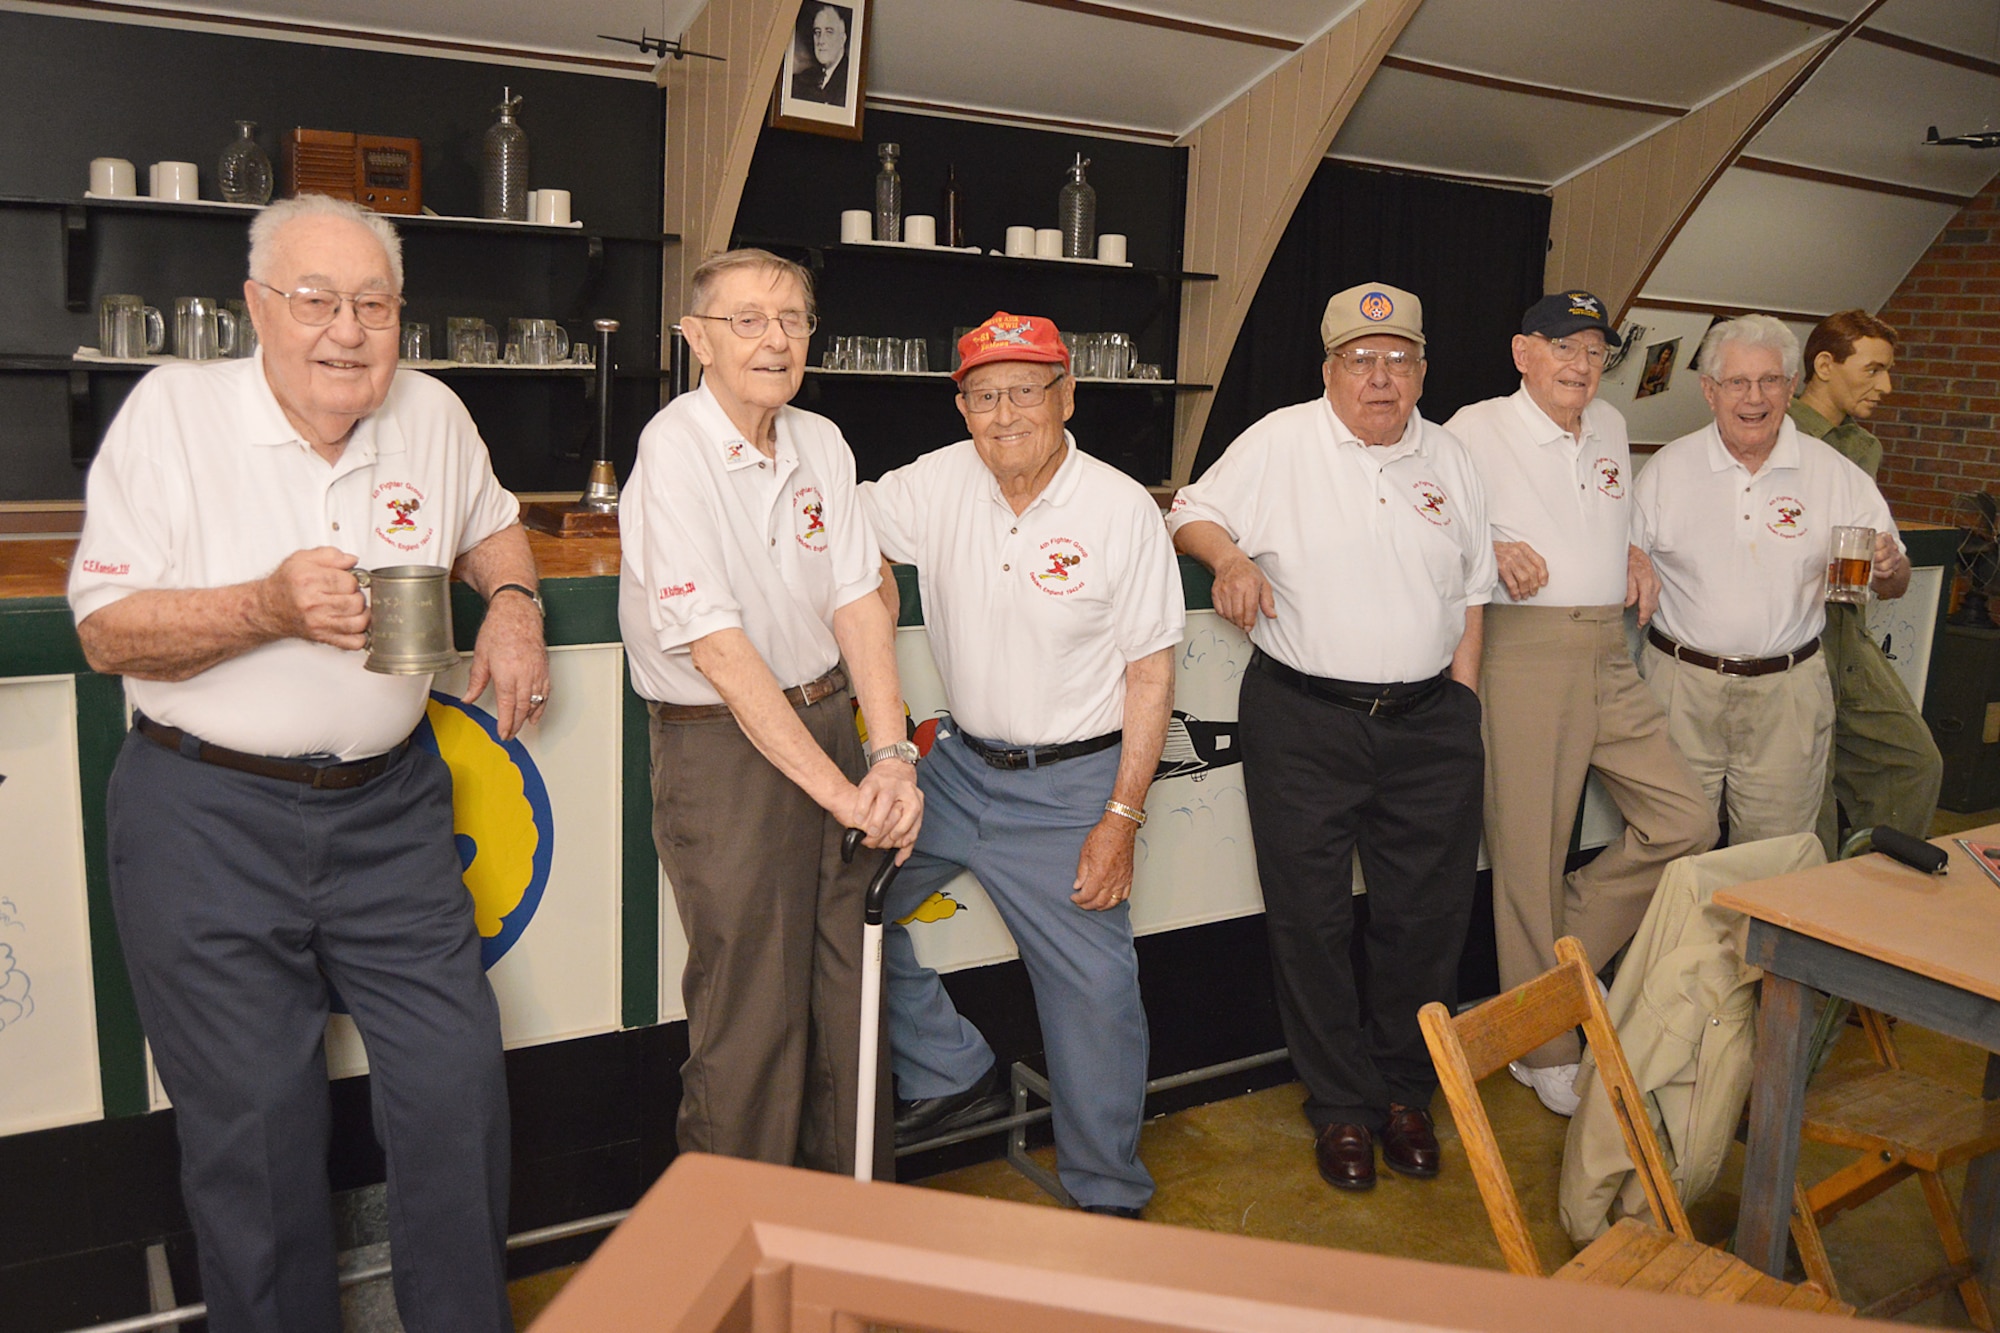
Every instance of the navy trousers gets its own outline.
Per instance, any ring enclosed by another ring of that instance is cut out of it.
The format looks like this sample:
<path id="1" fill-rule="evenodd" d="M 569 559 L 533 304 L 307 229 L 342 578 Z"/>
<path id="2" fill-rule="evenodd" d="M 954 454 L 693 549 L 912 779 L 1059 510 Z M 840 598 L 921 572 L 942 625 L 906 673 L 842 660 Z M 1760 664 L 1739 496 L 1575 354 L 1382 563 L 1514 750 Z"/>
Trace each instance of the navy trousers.
<path id="1" fill-rule="evenodd" d="M 438 756 L 411 745 L 385 773 L 354 791 L 327 791 L 204 764 L 130 733 L 109 783 L 109 885 L 143 1027 L 178 1120 L 184 1199 L 195 1229 L 209 1328 L 218 1332 L 339 1333 L 340 1317 L 327 1164 L 329 1112 L 323 1036 L 333 986 L 358 1024 L 371 1061 L 374 1128 L 387 1156 L 390 1237 L 398 1314 L 411 1332 L 512 1330 L 503 1269 L 509 1177 L 509 1125 L 497 1003 L 481 967 L 479 941 L 453 838 L 451 773 Z"/>
<path id="2" fill-rule="evenodd" d="M 885 1016 L 899 1087 L 905 1097 L 935 1095 L 968 1087 L 993 1062 L 990 1047 L 956 1011 L 935 972 L 919 964 L 904 927 L 894 924 L 966 869 L 976 875 L 1016 942 L 1032 986 L 1050 1073 L 1058 1175 L 1078 1204 L 1142 1207 L 1153 1194 L 1153 1181 L 1137 1154 L 1144 1113 L 1148 1044 L 1128 902 L 1104 911 L 1086 911 L 1069 900 L 1084 839 L 1101 818 L 1115 778 L 1122 747 L 1036 769 L 994 770 L 959 740 L 948 718 L 918 772 L 926 804 L 918 845 L 890 890 L 884 940 Z M 943 1088 L 921 1082 L 926 1070 Z"/>

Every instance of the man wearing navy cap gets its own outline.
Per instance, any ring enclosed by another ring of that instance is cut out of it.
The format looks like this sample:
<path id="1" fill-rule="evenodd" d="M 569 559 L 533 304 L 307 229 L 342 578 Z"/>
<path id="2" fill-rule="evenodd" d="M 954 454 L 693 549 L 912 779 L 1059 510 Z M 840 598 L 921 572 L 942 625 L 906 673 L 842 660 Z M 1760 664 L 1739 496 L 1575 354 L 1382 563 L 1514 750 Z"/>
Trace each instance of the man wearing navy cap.
<path id="1" fill-rule="evenodd" d="M 1082 452 L 1064 427 L 1074 408 L 1069 352 L 1050 320 L 998 312 L 960 340 L 957 405 L 971 436 L 863 486 L 861 493 L 886 558 L 916 565 L 929 641 L 950 710 L 918 772 L 928 811 L 915 851 L 892 890 L 887 915 L 902 919 L 965 869 L 975 873 L 1016 941 L 1033 987 L 1049 1068 L 1059 1177 L 1072 1198 L 1087 1210 L 1137 1218 L 1154 1186 L 1138 1155 L 1149 1050 L 1129 908 L 1137 837 L 1170 715 L 1173 652 L 1182 639 L 1184 613 L 1178 568 L 1155 502 L 1135 480 Z M 1006 1105 L 991 1047 L 955 1010 L 934 972 L 918 964 L 905 930 L 893 925 L 885 936 L 888 1031 L 899 1094 L 898 1139 L 923 1138 L 991 1114 Z"/>
<path id="2" fill-rule="evenodd" d="M 1319 1174 L 1336 1189 L 1363 1190 L 1376 1184 L 1374 1138 L 1381 1137 L 1383 1162 L 1405 1176 L 1435 1177 L 1441 1157 L 1428 1110 L 1438 1082 L 1416 1019 L 1423 1003 L 1451 1000 L 1476 878 L 1482 760 L 1478 696 L 1481 614 L 1496 582 L 1482 486 L 1462 444 L 1415 412 L 1426 372 L 1421 307 L 1414 294 L 1369 282 L 1332 297 L 1321 320 L 1323 397 L 1271 413 L 1240 436 L 1198 482 L 1180 490 L 1168 519 L 1178 547 L 1213 569 L 1215 611 L 1247 632 L 1255 648 L 1242 679 L 1238 716 L 1246 791 L 1283 1027 L 1292 1062 L 1305 1086 Z M 1368 887 L 1366 1015 L 1350 959 L 1352 866 L 1358 856 Z"/>
<path id="3" fill-rule="evenodd" d="M 1481 686 L 1486 750 L 1485 839 L 1493 874 L 1495 932 L 1501 985 L 1511 988 L 1555 966 L 1554 939 L 1578 936 L 1595 966 L 1605 964 L 1637 931 L 1666 862 L 1712 846 L 1717 824 L 1697 778 L 1668 736 L 1666 714 L 1639 677 L 1625 638 L 1624 610 L 1636 606 L 1641 626 L 1651 618 L 1659 589 L 1648 559 L 1630 544 L 1631 469 L 1625 421 L 1596 395 L 1608 351 L 1621 343 L 1601 301 L 1586 291 L 1548 294 L 1526 311 L 1511 351 L 1523 381 L 1517 393 L 1465 406 L 1446 425 L 1469 449 L 1485 487 L 1501 592 L 1487 609 Z M 1627 823 L 1622 833 L 1589 864 L 1566 876 L 1565 861 L 1586 776 L 1595 770 Z M 1568 1032 L 1509 1067 L 1557 1114 L 1573 1114 L 1580 1047 Z"/>

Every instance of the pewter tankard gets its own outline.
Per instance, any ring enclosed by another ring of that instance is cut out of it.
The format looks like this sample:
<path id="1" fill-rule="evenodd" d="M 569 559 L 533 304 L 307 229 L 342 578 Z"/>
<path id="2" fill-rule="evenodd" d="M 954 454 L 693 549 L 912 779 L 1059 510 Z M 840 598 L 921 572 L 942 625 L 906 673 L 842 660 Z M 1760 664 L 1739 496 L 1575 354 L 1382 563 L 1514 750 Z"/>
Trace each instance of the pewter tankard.
<path id="1" fill-rule="evenodd" d="M 369 590 L 370 616 L 366 669 L 384 674 L 421 675 L 448 669 L 460 661 L 454 646 L 447 568 L 414 565 L 351 571 L 363 588 Z"/>

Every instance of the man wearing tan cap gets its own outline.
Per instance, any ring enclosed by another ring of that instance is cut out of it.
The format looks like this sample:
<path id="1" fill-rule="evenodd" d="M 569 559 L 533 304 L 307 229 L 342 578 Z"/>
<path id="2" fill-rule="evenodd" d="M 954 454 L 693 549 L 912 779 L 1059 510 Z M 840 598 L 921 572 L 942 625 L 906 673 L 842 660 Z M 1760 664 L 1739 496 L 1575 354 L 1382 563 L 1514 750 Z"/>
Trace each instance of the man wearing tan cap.
<path id="1" fill-rule="evenodd" d="M 1155 502 L 1135 480 L 1080 451 L 1064 425 L 1074 409 L 1069 353 L 1050 320 L 998 312 L 961 339 L 957 403 L 971 436 L 863 486 L 862 495 L 886 558 L 916 565 L 927 632 L 950 709 L 918 771 L 928 813 L 915 852 L 891 891 L 888 916 L 899 920 L 966 869 L 975 873 L 1016 941 L 1033 987 L 1049 1066 L 1059 1177 L 1074 1201 L 1087 1210 L 1137 1218 L 1154 1185 L 1137 1152 L 1145 1099 L 1148 1039 L 1128 902 L 1146 795 L 1164 744 L 1184 612 L 1178 568 Z M 1006 1106 L 991 1047 L 956 1011 L 934 972 L 917 962 L 905 929 L 893 925 L 885 937 L 888 1029 L 899 1093 L 898 1139 L 941 1134 Z"/>
<path id="2" fill-rule="evenodd" d="M 1305 1085 L 1319 1171 L 1331 1186 L 1358 1191 L 1376 1183 L 1373 1137 L 1381 1136 L 1385 1164 L 1406 1176 L 1434 1177 L 1440 1157 L 1428 1110 L 1437 1083 L 1416 1019 L 1423 1003 L 1451 1000 L 1475 885 L 1483 756 L 1478 695 L 1482 607 L 1492 596 L 1496 570 L 1479 479 L 1462 444 L 1415 412 L 1425 373 L 1421 308 L 1416 296 L 1382 283 L 1364 283 L 1331 298 L 1322 321 L 1324 398 L 1274 411 L 1240 436 L 1199 482 L 1182 489 L 1168 518 L 1177 546 L 1213 570 L 1215 611 L 1247 632 L 1255 648 L 1241 686 L 1239 720 L 1249 812 L 1265 903 L 1281 1020 L 1294 1066 Z M 1352 861 L 1357 853 L 1369 888 L 1366 932 L 1368 1021 L 1350 963 Z"/>
<path id="3" fill-rule="evenodd" d="M 1641 626 L 1651 618 L 1659 587 L 1647 559 L 1630 544 L 1632 478 L 1625 420 L 1596 396 L 1606 355 L 1620 340 L 1600 300 L 1586 291 L 1565 291 L 1545 296 L 1526 311 L 1511 353 L 1523 380 L 1517 393 L 1465 406 L 1446 425 L 1470 451 L 1484 484 L 1501 587 L 1486 613 L 1481 692 L 1486 750 L 1485 840 L 1493 872 L 1494 923 L 1501 986 L 1514 987 L 1555 966 L 1554 939 L 1577 936 L 1600 967 L 1630 940 L 1645 913 L 1666 862 L 1712 846 L 1717 823 L 1698 780 L 1669 738 L 1665 714 L 1638 675 L 1625 636 L 1624 609 L 1636 605 Z M 1572 1031 L 1509 1067 L 1553 1112 L 1573 1114 L 1580 1047 Z M 1564 874 L 1585 777 L 1596 771 L 1627 824 L 1590 864 Z"/>

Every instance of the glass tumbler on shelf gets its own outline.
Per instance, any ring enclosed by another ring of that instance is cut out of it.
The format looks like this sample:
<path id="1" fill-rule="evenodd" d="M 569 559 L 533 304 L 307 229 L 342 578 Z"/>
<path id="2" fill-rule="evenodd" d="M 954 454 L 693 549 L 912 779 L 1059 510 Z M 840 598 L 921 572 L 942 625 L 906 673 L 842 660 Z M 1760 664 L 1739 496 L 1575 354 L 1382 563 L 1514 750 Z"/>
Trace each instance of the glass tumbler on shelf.
<path id="1" fill-rule="evenodd" d="M 1103 360 L 1099 373 L 1106 378 L 1121 379 L 1129 378 L 1135 361 L 1134 350 L 1129 334 L 1115 333 L 1104 334 Z"/>
<path id="2" fill-rule="evenodd" d="M 218 162 L 217 175 L 219 191 L 223 200 L 230 203 L 262 205 L 269 202 L 273 188 L 273 174 L 270 160 L 255 140 L 256 122 L 245 120 L 236 120 L 237 137 L 225 147 Z"/>
<path id="3" fill-rule="evenodd" d="M 911 373 L 928 373 L 928 362 L 927 339 L 914 338 L 905 341 L 904 371 Z"/>
<path id="4" fill-rule="evenodd" d="M 901 145 L 893 143 L 878 144 L 878 157 L 882 165 L 875 179 L 874 206 L 874 240 L 896 242 L 902 240 L 903 182 L 897 168 Z"/>
<path id="5" fill-rule="evenodd" d="M 902 338 L 890 336 L 882 339 L 882 350 L 880 368 L 886 372 L 901 373 L 904 369 L 905 342 Z"/>

